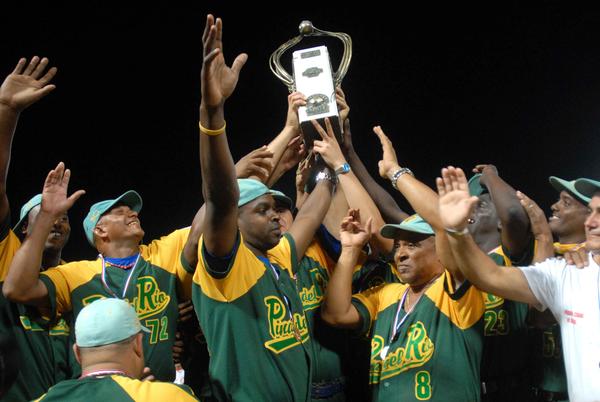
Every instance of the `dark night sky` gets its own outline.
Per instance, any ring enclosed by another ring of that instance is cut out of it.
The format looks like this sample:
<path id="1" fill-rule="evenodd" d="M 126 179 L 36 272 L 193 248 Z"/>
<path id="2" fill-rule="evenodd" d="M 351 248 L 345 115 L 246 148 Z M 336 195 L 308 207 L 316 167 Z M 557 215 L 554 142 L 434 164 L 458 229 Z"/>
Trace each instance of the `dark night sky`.
<path id="1" fill-rule="evenodd" d="M 600 178 L 600 170 L 594 153 L 600 145 L 600 15 L 584 9 L 565 9 L 549 2 L 538 8 L 486 9 L 478 7 L 440 8 L 433 3 L 416 6 L 400 5 L 401 13 L 377 6 L 300 12 L 267 11 L 262 5 L 243 11 L 230 4 L 175 6 L 166 2 L 140 7 L 81 2 L 70 6 L 32 5 L 4 8 L 0 29 L 0 73 L 5 77 L 21 56 L 46 55 L 59 69 L 55 92 L 22 114 L 13 146 L 8 192 L 15 222 L 21 204 L 40 190 L 47 171 L 62 159 L 73 171 L 72 189 L 85 188 L 88 193 L 71 211 L 72 235 L 64 256 L 70 260 L 95 256 L 83 239 L 81 219 L 91 204 L 135 188 L 145 199 L 142 222 L 149 239 L 189 224 L 201 201 L 197 130 L 201 57 L 201 35 L 207 11 L 211 11 L 224 18 L 225 57 L 229 63 L 240 51 L 250 54 L 236 91 L 226 105 L 229 139 L 235 159 L 265 143 L 281 129 L 285 116 L 287 91 L 268 69 L 268 56 L 279 45 L 296 34 L 299 21 L 309 18 L 320 29 L 348 32 L 354 40 L 353 60 L 343 85 L 352 109 L 351 117 L 355 146 L 375 175 L 381 149 L 370 127 L 380 123 L 396 145 L 400 161 L 431 186 L 442 165 L 453 164 L 470 169 L 475 163 L 495 163 L 506 180 L 538 200 L 546 211 L 557 196 L 546 180 L 550 174 L 569 179 L 583 176 Z M 335 40 L 327 42 L 335 56 L 342 48 Z M 290 192 L 292 176 L 279 186 Z M 297 3 L 295 11 L 318 6 Z"/>

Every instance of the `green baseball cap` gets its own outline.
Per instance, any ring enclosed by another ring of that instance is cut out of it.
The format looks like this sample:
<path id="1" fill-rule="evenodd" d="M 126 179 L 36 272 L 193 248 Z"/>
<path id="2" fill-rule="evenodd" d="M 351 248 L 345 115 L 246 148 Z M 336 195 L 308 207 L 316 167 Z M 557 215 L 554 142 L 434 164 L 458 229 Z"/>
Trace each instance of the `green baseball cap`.
<path id="1" fill-rule="evenodd" d="M 469 191 L 470 195 L 474 196 L 478 196 L 484 193 L 488 192 L 487 188 L 480 183 L 481 175 L 480 173 L 474 175 L 469 179 L 468 184 Z"/>
<path id="2" fill-rule="evenodd" d="M 94 347 L 112 344 L 126 339 L 142 331 L 150 333 L 148 329 L 141 325 L 135 309 L 126 301 L 116 298 L 103 298 L 95 301 L 85 306 L 78 314 L 75 324 L 75 330 L 76 344 L 80 347 Z"/>
<path id="3" fill-rule="evenodd" d="M 142 198 L 135 190 L 129 190 L 117 198 L 110 200 L 106 200 L 93 204 L 83 222 L 84 232 L 89 243 L 95 248 L 93 233 L 93 231 L 97 223 L 101 216 L 112 208 L 116 203 L 123 203 L 136 212 L 140 212 L 142 208 Z"/>
<path id="4" fill-rule="evenodd" d="M 35 207 L 41 204 L 42 200 L 42 194 L 38 194 L 33 197 L 26 203 L 22 207 L 20 211 L 19 221 L 17 223 L 12 230 L 19 235 L 22 226 L 26 219 L 30 211 Z"/>
<path id="5" fill-rule="evenodd" d="M 549 181 L 553 188 L 559 192 L 563 191 L 567 192 L 579 201 L 585 205 L 586 205 L 590 202 L 591 198 L 581 193 L 576 187 L 576 182 L 579 180 L 590 180 L 588 179 L 580 179 L 569 181 L 559 178 L 555 176 L 550 176 Z"/>
<path id="6" fill-rule="evenodd" d="M 280 192 L 276 190 L 271 190 L 265 185 L 261 182 L 253 179 L 237 179 L 240 195 L 238 203 L 238 208 L 266 194 L 271 194 L 274 198 L 279 199 L 283 202 L 291 204 L 291 199 Z"/>
<path id="7" fill-rule="evenodd" d="M 405 237 L 417 234 L 428 236 L 434 235 L 434 232 L 430 225 L 421 217 L 417 213 L 403 220 L 400 224 L 387 224 L 381 227 L 380 233 L 383 237 L 392 239 Z"/>
<path id="8" fill-rule="evenodd" d="M 588 201 L 587 200 L 586 205 L 597 192 L 600 192 L 600 182 L 591 179 L 585 178 L 580 178 L 576 180 L 574 185 L 575 189 L 585 197 L 587 197 Z"/>

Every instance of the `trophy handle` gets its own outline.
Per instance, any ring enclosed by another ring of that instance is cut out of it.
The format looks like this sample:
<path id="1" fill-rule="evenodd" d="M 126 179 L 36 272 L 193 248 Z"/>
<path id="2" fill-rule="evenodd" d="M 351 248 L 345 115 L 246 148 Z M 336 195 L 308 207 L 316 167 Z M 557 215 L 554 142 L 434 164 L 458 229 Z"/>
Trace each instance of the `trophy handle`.
<path id="1" fill-rule="evenodd" d="M 340 85 L 348 70 L 352 56 L 352 42 L 351 38 L 348 34 L 340 32 L 333 32 L 321 30 L 313 26 L 312 22 L 305 20 L 300 23 L 299 28 L 299 35 L 289 40 L 274 51 L 269 58 L 269 62 L 270 68 L 274 75 L 280 79 L 287 87 L 290 93 L 295 90 L 295 84 L 292 75 L 287 72 L 283 67 L 280 60 L 282 55 L 289 49 L 301 41 L 304 37 L 313 36 L 332 36 L 342 41 L 344 48 L 343 55 L 337 70 L 333 75 L 333 79 L 336 87 Z"/>

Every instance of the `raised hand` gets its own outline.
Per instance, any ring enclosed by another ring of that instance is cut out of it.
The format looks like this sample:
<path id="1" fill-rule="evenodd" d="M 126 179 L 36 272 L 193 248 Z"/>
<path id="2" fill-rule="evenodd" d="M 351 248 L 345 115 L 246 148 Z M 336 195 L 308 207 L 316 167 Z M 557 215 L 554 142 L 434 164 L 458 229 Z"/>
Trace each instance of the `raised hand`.
<path id="1" fill-rule="evenodd" d="M 326 132 L 316 120 L 311 120 L 312 124 L 320 135 L 323 140 L 315 140 L 313 143 L 313 150 L 321 155 L 329 167 L 333 169 L 336 169 L 346 163 L 346 160 L 342 152 L 339 144 L 336 138 L 329 118 L 325 118 L 325 123 L 327 131 Z"/>
<path id="2" fill-rule="evenodd" d="M 339 117 L 345 130 L 345 126 L 344 124 L 349 115 L 350 109 L 345 97 L 345 93 L 343 92 L 342 88 L 338 86 L 335 90 L 336 101 L 338 109 Z"/>
<path id="3" fill-rule="evenodd" d="M 26 58 L 21 58 L 12 73 L 7 76 L 0 87 L 0 104 L 3 104 L 19 112 L 36 102 L 55 89 L 55 85 L 49 83 L 55 75 L 57 71 L 57 67 L 53 67 L 45 71 L 49 61 L 46 57 L 41 59 L 35 55 L 28 64 Z"/>
<path id="4" fill-rule="evenodd" d="M 243 53 L 236 57 L 231 67 L 226 66 L 223 54 L 222 33 L 223 22 L 220 18 L 215 19 L 210 13 L 207 17 L 206 24 L 203 35 L 203 63 L 201 75 L 201 86 L 202 104 L 209 108 L 222 106 L 227 98 L 230 96 L 236 87 L 241 69 L 247 60 L 247 54 Z"/>
<path id="5" fill-rule="evenodd" d="M 306 149 L 304 144 L 300 136 L 296 136 L 290 140 L 280 160 L 279 165 L 281 165 L 282 169 L 286 172 L 295 166 L 299 164 L 302 159 L 306 156 Z"/>
<path id="6" fill-rule="evenodd" d="M 265 145 L 252 151 L 240 159 L 235 165 L 236 175 L 237 178 L 248 178 L 252 176 L 255 176 L 264 183 L 270 175 L 273 168 L 272 161 L 273 153 L 269 151 L 266 145 Z"/>
<path id="7" fill-rule="evenodd" d="M 391 179 L 391 175 L 400 168 L 394 148 L 392 143 L 385 133 L 383 131 L 380 126 L 376 126 L 372 128 L 374 132 L 378 137 L 382 147 L 382 159 L 378 163 L 379 173 L 381 177 L 387 179 Z"/>
<path id="8" fill-rule="evenodd" d="M 298 115 L 298 108 L 301 106 L 306 106 L 306 97 L 302 93 L 298 92 L 294 92 L 288 95 L 288 108 L 285 125 L 287 127 L 289 127 L 295 130 L 299 130 L 300 128 L 299 120 Z"/>
<path id="9" fill-rule="evenodd" d="M 368 219 L 365 225 L 361 225 L 359 209 L 350 209 L 347 216 L 342 221 L 340 227 L 340 240 L 342 248 L 347 248 L 362 249 L 369 240 L 371 235 L 372 218 Z"/>
<path id="10" fill-rule="evenodd" d="M 46 213 L 54 217 L 59 217 L 66 213 L 72 206 L 85 192 L 84 190 L 78 190 L 69 197 L 67 197 L 68 186 L 71 173 L 69 169 L 65 169 L 64 163 L 60 162 L 55 168 L 49 172 L 45 181 L 42 193 L 41 211 Z"/>
<path id="11" fill-rule="evenodd" d="M 471 170 L 475 173 L 478 173 L 482 175 L 480 181 L 481 185 L 487 185 L 487 179 L 490 175 L 497 176 L 498 176 L 498 172 L 497 167 L 491 164 L 478 164 Z"/>
<path id="12" fill-rule="evenodd" d="M 552 233 L 546 217 L 544 213 L 537 203 L 521 192 L 517 190 L 516 195 L 527 214 L 530 220 L 532 233 L 537 240 L 541 240 L 542 236 L 545 240 L 552 240 Z"/>
<path id="13" fill-rule="evenodd" d="M 458 231 L 464 230 L 467 226 L 467 221 L 470 216 L 473 209 L 478 201 L 478 197 L 469 195 L 467 180 L 462 169 L 451 167 L 442 169 L 442 177 L 436 179 L 436 183 L 439 196 L 439 213 L 443 226 L 447 229 Z"/>

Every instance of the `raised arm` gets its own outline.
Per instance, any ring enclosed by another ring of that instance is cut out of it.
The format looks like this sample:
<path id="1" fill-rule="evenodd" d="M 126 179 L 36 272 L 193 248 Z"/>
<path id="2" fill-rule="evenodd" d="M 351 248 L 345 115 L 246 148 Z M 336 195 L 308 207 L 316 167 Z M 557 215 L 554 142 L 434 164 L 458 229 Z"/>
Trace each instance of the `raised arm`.
<path id="1" fill-rule="evenodd" d="M 520 269 L 512 267 L 502 267 L 497 265 L 484 253 L 478 247 L 468 232 L 467 221 L 475 205 L 478 201 L 477 197 L 469 195 L 467 181 L 463 171 L 459 168 L 450 167 L 442 170 L 442 178 L 437 178 L 436 182 L 439 195 L 439 212 L 444 226 L 448 234 L 449 243 L 456 262 L 468 280 L 480 289 L 489 293 L 512 300 L 537 305 L 538 301 L 530 290 L 525 276 Z"/>
<path id="2" fill-rule="evenodd" d="M 46 240 L 52 229 L 56 220 L 61 219 L 79 197 L 83 195 L 85 191 L 79 190 L 67 198 L 67 193 L 70 176 L 70 170 L 65 168 L 64 163 L 60 162 L 55 169 L 50 171 L 44 184 L 41 207 L 34 224 L 32 232 L 25 240 L 14 256 L 2 289 L 5 297 L 10 300 L 18 303 L 35 305 L 41 307 L 50 307 L 48 296 L 48 291 L 45 285 L 39 278 L 40 269 L 42 262 L 42 256 Z"/>
<path id="3" fill-rule="evenodd" d="M 336 97 L 340 114 L 344 113 L 343 126 L 344 128 L 342 150 L 351 168 L 358 179 L 367 192 L 371 197 L 383 218 L 386 223 L 395 223 L 400 222 L 409 216 L 407 213 L 400 208 L 392 196 L 382 187 L 371 176 L 353 147 L 352 137 L 350 125 L 350 119 L 346 116 L 349 112 L 349 107 L 346 101 L 345 96 L 341 88 L 337 88 L 336 93 Z"/>
<path id="4" fill-rule="evenodd" d="M 486 164 L 482 164 L 477 166 L 472 170 L 476 173 L 481 173 L 480 183 L 485 186 L 488 190 L 495 207 L 502 226 L 501 236 L 502 240 L 502 244 L 512 257 L 518 257 L 522 255 L 526 252 L 531 242 L 531 232 L 529 226 L 529 220 L 526 212 L 521 205 L 514 189 L 499 176 L 497 169 L 494 165 Z"/>
<path id="5" fill-rule="evenodd" d="M 438 210 L 438 195 L 429 187 L 414 177 L 412 173 L 400 167 L 392 142 L 383 131 L 380 126 L 376 126 L 373 130 L 378 137 L 381 143 L 383 152 L 382 159 L 378 164 L 381 177 L 388 178 L 396 188 L 406 199 L 417 213 L 426 221 L 430 224 L 435 233 L 436 248 L 436 252 L 444 267 L 451 272 L 453 278 L 457 286 L 464 281 L 462 272 L 458 268 L 451 251 L 445 234 L 444 229 Z"/>
<path id="6" fill-rule="evenodd" d="M 280 133 L 268 144 L 268 148 L 273 154 L 273 166 L 275 167 L 279 164 L 281 159 L 292 140 L 300 135 L 300 127 L 297 113 L 300 106 L 306 106 L 306 98 L 301 92 L 292 92 L 288 97 L 288 108 L 284 127 Z M 271 185 L 277 180 L 269 180 Z M 274 170 L 275 173 L 278 170 Z"/>
<path id="7" fill-rule="evenodd" d="M 322 139 L 314 142 L 314 151 L 320 154 L 329 166 L 337 170 L 337 177 L 339 184 L 345 195 L 348 206 L 352 209 L 361 210 L 363 219 L 372 219 L 373 223 L 372 227 L 374 238 L 377 249 L 387 253 L 391 252 L 393 245 L 393 240 L 382 237 L 379 230 L 385 223 L 377 207 L 369 194 L 362 185 L 351 169 L 344 173 L 342 173 L 347 162 L 341 150 L 328 119 L 325 120 L 327 130 L 325 130 L 316 122 L 314 122 L 317 132 L 321 135 Z"/>
<path id="8" fill-rule="evenodd" d="M 20 113 L 29 106 L 42 98 L 55 89 L 55 86 L 49 83 L 56 73 L 56 66 L 46 70 L 48 59 L 34 56 L 28 64 L 26 58 L 21 58 L 12 73 L 7 76 L 0 87 L 0 222 L 6 218 L 9 211 L 9 205 L 6 190 L 6 183 L 10 160 L 12 140 Z"/>
<path id="9" fill-rule="evenodd" d="M 204 240 L 207 251 L 216 256 L 224 256 L 229 254 L 233 247 L 237 236 L 237 204 L 239 197 L 235 168 L 229 148 L 225 131 L 224 104 L 226 100 L 233 92 L 237 84 L 240 71 L 247 59 L 246 53 L 238 55 L 230 68 L 225 63 L 222 47 L 222 21 L 208 14 L 203 37 L 203 63 L 201 75 L 200 134 L 200 158 L 203 186 L 203 193 L 206 205 L 204 229 Z"/>
<path id="10" fill-rule="evenodd" d="M 554 257 L 553 236 L 549 225 L 544 213 L 535 201 L 534 201 L 519 191 L 517 191 L 516 195 L 527 214 L 531 225 L 531 230 L 536 242 L 533 263 L 541 262 L 549 258 Z"/>
<path id="11" fill-rule="evenodd" d="M 340 231 L 341 253 L 326 288 L 321 310 L 321 316 L 324 321 L 333 326 L 349 328 L 358 328 L 361 323 L 361 318 L 355 306 L 351 303 L 352 295 L 352 274 L 363 247 L 369 241 L 371 230 L 371 219 L 362 227 L 359 211 L 351 209 L 341 224 Z"/>

